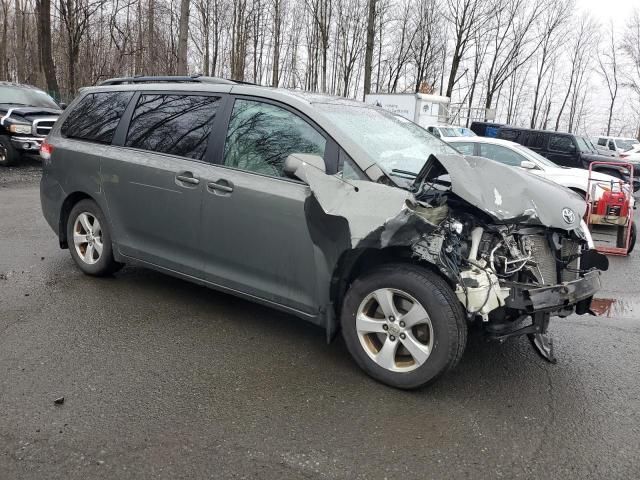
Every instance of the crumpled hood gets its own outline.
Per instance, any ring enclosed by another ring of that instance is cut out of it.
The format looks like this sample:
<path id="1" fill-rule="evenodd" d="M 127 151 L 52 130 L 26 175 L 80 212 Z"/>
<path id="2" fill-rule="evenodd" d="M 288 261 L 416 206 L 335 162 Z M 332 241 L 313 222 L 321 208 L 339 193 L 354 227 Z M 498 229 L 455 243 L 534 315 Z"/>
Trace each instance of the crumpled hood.
<path id="1" fill-rule="evenodd" d="M 580 222 L 586 210 L 586 203 L 581 197 L 568 189 L 548 180 L 531 174 L 524 170 L 509 166 L 481 157 L 454 155 L 432 155 L 416 180 L 419 184 L 425 174 L 427 180 L 432 179 L 428 172 L 434 171 L 434 162 L 439 162 L 449 174 L 452 192 L 470 204 L 475 206 L 488 214 L 496 221 L 502 223 L 511 222 L 545 226 L 567 230 L 573 230 L 580 227 Z"/>

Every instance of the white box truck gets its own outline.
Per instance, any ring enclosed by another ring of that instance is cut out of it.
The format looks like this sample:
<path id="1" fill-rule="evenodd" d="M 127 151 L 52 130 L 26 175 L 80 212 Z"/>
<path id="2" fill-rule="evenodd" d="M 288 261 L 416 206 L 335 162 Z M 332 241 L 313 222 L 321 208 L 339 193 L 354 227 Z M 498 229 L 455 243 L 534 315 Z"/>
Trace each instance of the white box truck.
<path id="1" fill-rule="evenodd" d="M 404 117 L 416 123 L 425 128 L 432 125 L 443 124 L 448 123 L 450 98 L 443 96 L 417 93 L 415 94 L 370 94 L 365 96 L 365 103 L 379 106 L 393 113 Z"/>

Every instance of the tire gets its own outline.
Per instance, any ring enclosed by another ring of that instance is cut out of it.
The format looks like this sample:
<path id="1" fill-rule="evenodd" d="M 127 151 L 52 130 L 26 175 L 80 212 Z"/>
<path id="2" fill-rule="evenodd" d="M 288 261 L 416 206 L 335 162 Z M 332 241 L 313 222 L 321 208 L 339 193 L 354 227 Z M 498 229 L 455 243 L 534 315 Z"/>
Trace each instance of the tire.
<path id="1" fill-rule="evenodd" d="M 72 208 L 68 218 L 66 227 L 67 241 L 72 258 L 83 273 L 93 276 L 107 276 L 118 270 L 122 265 L 116 262 L 113 257 L 112 242 L 108 223 L 102 211 L 94 201 L 89 199 L 85 199 L 80 201 Z M 96 230 L 96 219 L 99 225 Z"/>
<path id="2" fill-rule="evenodd" d="M 631 229 L 629 241 L 629 245 L 627 251 L 629 255 L 633 250 L 636 242 L 636 238 L 637 234 L 635 222 L 631 222 Z M 620 248 L 624 247 L 626 239 L 627 231 L 627 227 L 619 227 L 617 235 L 617 247 Z"/>
<path id="3" fill-rule="evenodd" d="M 16 163 L 20 157 L 20 153 L 16 150 L 8 136 L 0 135 L 0 167 L 8 167 Z"/>
<path id="4" fill-rule="evenodd" d="M 387 385 L 402 389 L 412 389 L 427 385 L 458 364 L 466 346 L 467 326 L 462 306 L 453 291 L 443 279 L 426 269 L 411 264 L 390 264 L 379 267 L 354 281 L 344 299 L 341 315 L 342 333 L 349 352 L 360 367 L 373 378 Z M 384 308 L 394 313 L 394 318 L 390 319 L 385 315 L 378 299 L 389 305 L 389 297 L 393 305 Z M 409 328 L 414 321 L 416 326 Z M 426 311 L 427 318 L 423 318 Z"/>

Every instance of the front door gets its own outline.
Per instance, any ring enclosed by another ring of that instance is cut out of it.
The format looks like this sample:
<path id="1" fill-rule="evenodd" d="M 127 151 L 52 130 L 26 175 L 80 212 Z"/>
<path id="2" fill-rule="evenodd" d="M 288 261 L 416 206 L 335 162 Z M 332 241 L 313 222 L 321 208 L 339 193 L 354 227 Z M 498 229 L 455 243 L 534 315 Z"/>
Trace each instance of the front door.
<path id="1" fill-rule="evenodd" d="M 207 279 L 216 284 L 271 302 L 284 305 L 309 314 L 317 313 L 318 294 L 316 257 L 317 253 L 311 238 L 305 214 L 305 207 L 310 195 L 309 187 L 301 182 L 284 176 L 283 163 L 290 153 L 307 153 L 325 156 L 326 137 L 299 115 L 281 106 L 256 100 L 236 98 L 230 118 L 224 145 L 220 150 L 218 164 L 209 166 L 204 178 L 203 227 L 203 248 L 206 260 Z"/>
<path id="2" fill-rule="evenodd" d="M 205 157 L 209 137 L 221 100 L 219 96 L 144 92 L 140 94 L 132 114 L 126 137 L 120 146 L 112 147 L 102 161 L 103 182 L 119 250 L 122 254 L 182 273 L 202 278 L 204 273 L 200 247 L 202 194 L 204 190 L 203 177 L 206 168 Z"/>

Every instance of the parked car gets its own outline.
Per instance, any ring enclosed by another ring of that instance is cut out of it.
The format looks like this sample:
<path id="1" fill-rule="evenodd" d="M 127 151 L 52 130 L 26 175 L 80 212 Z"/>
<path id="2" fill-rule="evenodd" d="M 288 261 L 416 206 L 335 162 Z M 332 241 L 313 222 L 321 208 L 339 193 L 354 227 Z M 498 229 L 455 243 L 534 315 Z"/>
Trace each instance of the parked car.
<path id="1" fill-rule="evenodd" d="M 567 167 L 589 169 L 592 162 L 601 162 L 622 163 L 620 158 L 605 157 L 594 152 L 590 143 L 583 137 L 567 133 L 507 126 L 501 126 L 498 130 L 496 138 L 513 141 L 527 147 L 558 165 Z M 593 169 L 630 182 L 630 173 L 624 165 L 617 166 L 613 165 L 597 165 Z M 640 188 L 640 181 L 634 179 L 633 186 L 635 192 Z M 478 130 L 477 124 L 474 130 Z"/>
<path id="2" fill-rule="evenodd" d="M 589 233 L 582 220 L 584 201 L 559 185 L 487 159 L 463 156 L 412 122 L 375 107 L 335 97 L 245 85 L 221 79 L 182 77 L 170 78 L 136 77 L 110 80 L 100 86 L 83 89 L 42 144 L 43 168 L 41 200 L 44 217 L 81 271 L 89 275 L 109 275 L 125 264 L 141 265 L 291 313 L 323 328 L 329 340 L 341 329 L 347 347 L 357 364 L 373 378 L 398 388 L 414 388 L 431 382 L 457 364 L 465 349 L 468 323 L 477 322 L 491 338 L 501 340 L 527 334 L 542 357 L 555 360 L 547 332 L 550 317 L 587 313 L 608 259 L 589 248 Z"/>
<path id="3" fill-rule="evenodd" d="M 572 190 L 585 199 L 589 186 L 589 170 L 559 166 L 530 149 L 514 142 L 495 138 L 483 137 L 474 137 L 472 138 L 458 138 L 446 140 L 448 143 L 461 153 L 465 155 L 472 155 L 485 157 L 513 167 L 522 168 L 536 175 L 552 181 Z M 618 178 L 599 172 L 594 172 L 591 180 L 610 184 L 619 182 Z"/>
<path id="4" fill-rule="evenodd" d="M 18 161 L 22 153 L 32 153 L 37 155 L 43 138 L 48 134 L 63 108 L 45 92 L 32 86 L 0 81 L 0 166 L 9 166 Z"/>
<path id="5" fill-rule="evenodd" d="M 587 143 L 593 153 L 609 157 L 619 158 L 620 154 L 616 151 L 610 150 L 606 147 L 603 147 L 599 145 L 592 140 L 587 137 L 583 137 Z"/>
<path id="6" fill-rule="evenodd" d="M 630 149 L 636 145 L 640 145 L 640 141 L 636 138 L 624 137 L 620 137 L 600 136 L 596 138 L 596 144 L 601 147 L 607 148 L 608 150 L 620 153 L 624 152 Z"/>
<path id="7" fill-rule="evenodd" d="M 630 149 L 623 152 L 619 155 L 622 160 L 627 162 L 636 163 L 640 164 L 640 144 L 636 144 Z M 636 170 L 635 174 L 636 176 L 640 173 Z"/>
<path id="8" fill-rule="evenodd" d="M 444 140 L 451 138 L 465 137 L 476 136 L 476 134 L 468 128 L 450 125 L 431 125 L 426 127 L 427 131 L 435 136 Z"/>

